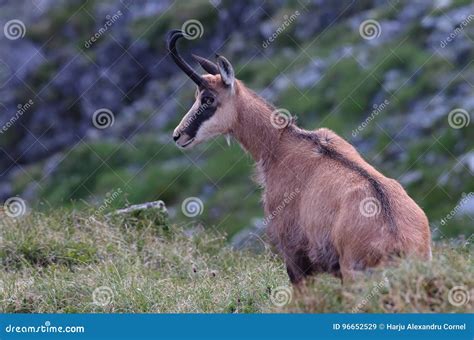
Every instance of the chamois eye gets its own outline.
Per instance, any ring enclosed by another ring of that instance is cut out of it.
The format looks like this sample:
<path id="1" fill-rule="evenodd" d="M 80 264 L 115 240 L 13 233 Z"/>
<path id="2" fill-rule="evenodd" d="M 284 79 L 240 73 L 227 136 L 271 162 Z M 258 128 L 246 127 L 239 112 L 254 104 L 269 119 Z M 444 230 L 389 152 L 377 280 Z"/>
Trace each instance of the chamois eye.
<path id="1" fill-rule="evenodd" d="M 212 105 L 214 102 L 214 98 L 209 96 L 204 97 L 202 99 L 202 103 L 208 105 Z"/>

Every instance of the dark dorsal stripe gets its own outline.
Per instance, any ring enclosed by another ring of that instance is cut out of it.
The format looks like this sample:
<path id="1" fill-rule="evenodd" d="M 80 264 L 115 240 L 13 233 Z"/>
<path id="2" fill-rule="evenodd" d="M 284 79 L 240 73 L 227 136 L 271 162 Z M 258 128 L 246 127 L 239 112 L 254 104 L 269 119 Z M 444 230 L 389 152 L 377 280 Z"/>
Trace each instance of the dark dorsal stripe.
<path id="1" fill-rule="evenodd" d="M 357 173 L 369 182 L 377 199 L 380 203 L 381 207 L 381 211 L 388 224 L 389 233 L 397 234 L 397 229 L 392 210 L 389 198 L 382 184 L 372 176 L 363 168 L 353 161 L 349 160 L 336 150 L 327 145 L 324 145 L 317 134 L 313 132 L 304 132 L 293 130 L 297 135 L 299 137 L 310 141 L 317 145 L 318 150 L 317 151 L 327 157 L 341 164 L 347 168 Z"/>

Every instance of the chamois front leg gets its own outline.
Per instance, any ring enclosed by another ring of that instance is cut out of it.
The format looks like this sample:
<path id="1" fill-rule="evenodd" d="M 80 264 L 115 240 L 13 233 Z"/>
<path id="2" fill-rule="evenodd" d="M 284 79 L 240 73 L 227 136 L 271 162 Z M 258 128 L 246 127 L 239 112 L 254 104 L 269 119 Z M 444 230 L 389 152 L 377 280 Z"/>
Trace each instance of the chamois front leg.
<path id="1" fill-rule="evenodd" d="M 296 227 L 286 227 L 292 224 L 282 219 L 275 218 L 267 229 L 267 234 L 272 242 L 278 249 L 285 263 L 290 282 L 294 285 L 299 284 L 306 276 L 311 275 L 314 271 L 314 266 L 307 252 L 307 241 L 299 231 L 300 229 Z"/>
<path id="2" fill-rule="evenodd" d="M 303 250 L 298 250 L 290 253 L 285 251 L 285 262 L 288 275 L 289 275 L 290 281 L 293 285 L 297 285 L 307 276 L 311 275 L 313 271 L 312 265 L 311 261 L 307 255 Z"/>

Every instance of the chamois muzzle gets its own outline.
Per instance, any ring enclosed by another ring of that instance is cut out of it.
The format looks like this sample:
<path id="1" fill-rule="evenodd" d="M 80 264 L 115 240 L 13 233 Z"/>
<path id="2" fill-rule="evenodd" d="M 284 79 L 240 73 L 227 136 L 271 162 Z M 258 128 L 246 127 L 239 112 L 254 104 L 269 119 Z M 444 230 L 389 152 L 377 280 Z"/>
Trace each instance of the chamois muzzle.
<path id="1" fill-rule="evenodd" d="M 200 87 L 206 87 L 207 85 L 204 79 L 197 73 L 192 68 L 179 54 L 177 50 L 176 43 L 180 38 L 185 37 L 185 33 L 180 30 L 176 29 L 169 32 L 167 36 L 167 48 L 176 64 L 185 72 L 188 77 Z"/>

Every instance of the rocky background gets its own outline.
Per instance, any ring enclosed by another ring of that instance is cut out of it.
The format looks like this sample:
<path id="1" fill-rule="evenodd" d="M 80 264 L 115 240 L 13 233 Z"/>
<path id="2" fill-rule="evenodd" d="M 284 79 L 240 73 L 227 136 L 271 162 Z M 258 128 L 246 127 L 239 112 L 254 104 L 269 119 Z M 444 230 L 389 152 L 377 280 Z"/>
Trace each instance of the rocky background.
<path id="1" fill-rule="evenodd" d="M 166 31 L 191 23 L 201 28 L 202 37 L 181 43 L 181 52 L 189 58 L 190 52 L 211 58 L 217 52 L 231 60 L 239 78 L 278 107 L 288 109 L 304 129 L 331 128 L 355 145 L 366 159 L 385 174 L 400 181 L 428 215 L 435 238 L 460 237 L 469 238 L 474 229 L 474 124 L 474 6 L 471 0 L 381 1 L 191 1 L 83 1 L 21 0 L 1 1 L 0 72 L 0 201 L 19 196 L 30 209 L 46 210 L 61 207 L 77 209 L 87 205 L 107 210 L 147 201 L 164 200 L 172 219 L 193 228 L 199 225 L 225 231 L 235 245 L 245 245 L 249 234 L 262 232 L 262 213 L 259 188 L 251 181 L 252 161 L 234 141 L 230 147 L 220 138 L 191 150 L 180 151 L 171 140 L 171 132 L 193 102 L 194 86 L 178 69 L 167 55 L 164 43 Z M 197 197 L 203 203 L 195 217 L 183 213 L 181 205 L 188 197 Z M 97 124 L 93 113 L 105 113 L 109 115 L 103 126 Z"/>

